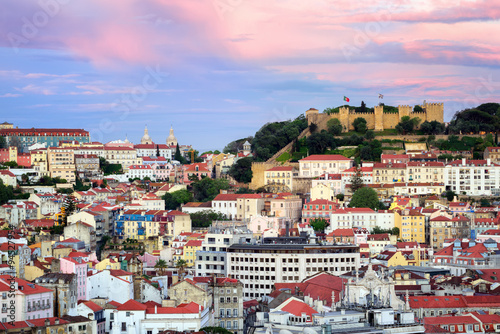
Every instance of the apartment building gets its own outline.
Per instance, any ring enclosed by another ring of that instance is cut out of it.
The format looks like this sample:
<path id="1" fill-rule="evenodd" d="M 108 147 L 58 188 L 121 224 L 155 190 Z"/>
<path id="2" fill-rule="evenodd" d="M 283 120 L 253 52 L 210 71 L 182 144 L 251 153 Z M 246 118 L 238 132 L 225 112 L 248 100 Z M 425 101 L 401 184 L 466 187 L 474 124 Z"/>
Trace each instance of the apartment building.
<path id="1" fill-rule="evenodd" d="M 54 178 L 58 177 L 66 180 L 70 183 L 75 183 L 75 174 L 76 168 L 75 163 L 74 152 L 72 148 L 61 148 L 51 147 L 47 149 L 47 153 L 48 169 L 51 177 Z"/>
<path id="2" fill-rule="evenodd" d="M 454 161 L 446 165 L 444 175 L 444 181 L 448 190 L 451 190 L 458 194 L 464 194 L 470 196 L 500 196 L 500 165 L 491 162 L 491 160 L 471 160 L 463 159 Z"/>
<path id="3" fill-rule="evenodd" d="M 375 163 L 373 166 L 373 183 L 378 184 L 390 183 L 405 182 L 407 181 L 406 172 L 406 163 L 395 163 L 389 162 L 387 163 Z"/>
<path id="4" fill-rule="evenodd" d="M 235 279 L 223 277 L 224 278 L 217 278 L 215 282 L 213 291 L 214 295 L 214 314 L 215 326 L 224 328 L 236 334 L 243 334 L 244 326 L 243 299 L 243 284 Z"/>
<path id="5" fill-rule="evenodd" d="M 243 284 L 244 299 L 257 298 L 271 293 L 274 283 L 285 283 L 298 282 L 321 271 L 329 272 L 336 275 L 340 275 L 359 268 L 360 260 L 359 247 L 354 245 L 341 246 L 329 245 L 297 244 L 236 244 L 227 248 L 227 258 L 228 276 L 240 280 Z"/>
<path id="6" fill-rule="evenodd" d="M 404 241 L 421 243 L 425 243 L 426 230 L 425 217 L 423 214 L 416 210 L 404 209 L 406 210 L 396 211 L 394 212 L 395 222 L 395 227 L 398 227 L 400 232 L 400 239 Z"/>
<path id="7" fill-rule="evenodd" d="M 430 244 L 433 249 L 443 249 L 443 243 L 448 239 L 461 239 L 470 237 L 470 221 L 467 217 L 463 216 L 458 216 L 451 218 L 444 216 L 440 216 L 430 219 L 429 223 L 430 233 Z"/>
<path id="8" fill-rule="evenodd" d="M 307 157 L 299 160 L 299 177 L 311 178 L 318 177 L 326 173 L 331 174 L 338 174 L 347 169 L 351 168 L 353 165 L 353 160 L 345 157 L 341 155 L 311 155 Z"/>
<path id="9" fill-rule="evenodd" d="M 201 246 L 201 249 L 196 252 L 195 271 L 195 276 L 209 276 L 214 275 L 217 277 L 223 277 L 227 276 L 227 248 L 232 245 L 237 243 L 250 241 L 254 233 L 247 228 L 246 224 L 240 222 L 216 221 L 209 227 Z"/>

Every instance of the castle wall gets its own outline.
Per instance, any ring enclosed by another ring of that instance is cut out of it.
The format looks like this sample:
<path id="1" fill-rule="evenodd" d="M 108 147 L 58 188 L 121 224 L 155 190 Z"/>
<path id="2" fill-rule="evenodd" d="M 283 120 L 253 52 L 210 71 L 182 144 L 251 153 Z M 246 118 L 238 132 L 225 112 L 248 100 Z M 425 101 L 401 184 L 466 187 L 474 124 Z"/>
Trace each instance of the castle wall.
<path id="1" fill-rule="evenodd" d="M 394 129 L 403 116 L 408 116 L 412 118 L 417 117 L 421 120 L 420 124 L 426 121 L 437 121 L 443 124 L 444 118 L 444 107 L 443 103 L 426 103 L 421 106 L 425 111 L 420 112 L 414 112 L 412 106 L 406 105 L 398 105 L 398 113 L 383 113 L 383 106 L 374 106 L 374 113 L 357 113 L 345 107 L 339 108 L 339 113 L 329 115 L 324 113 L 320 113 L 315 109 L 311 109 L 305 112 L 309 125 L 314 122 L 318 127 L 319 131 L 327 128 L 326 124 L 329 119 L 338 118 L 343 127 L 343 132 L 353 131 L 355 126 L 351 125 L 356 118 L 361 117 L 367 121 L 367 128 L 376 131 L 382 131 L 386 129 Z"/>

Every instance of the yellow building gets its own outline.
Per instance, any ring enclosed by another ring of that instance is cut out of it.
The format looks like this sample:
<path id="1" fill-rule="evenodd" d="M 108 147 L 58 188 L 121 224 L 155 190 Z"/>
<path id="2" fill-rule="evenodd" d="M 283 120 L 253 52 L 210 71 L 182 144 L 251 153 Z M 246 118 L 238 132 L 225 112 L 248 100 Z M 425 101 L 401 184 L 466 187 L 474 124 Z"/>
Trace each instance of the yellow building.
<path id="1" fill-rule="evenodd" d="M 43 149 L 34 150 L 30 151 L 31 157 L 31 162 L 35 169 L 39 171 L 41 177 L 42 176 L 49 176 L 47 157 L 47 149 L 43 148 Z"/>
<path id="2" fill-rule="evenodd" d="M 403 266 L 407 266 L 408 262 L 405 256 L 399 251 L 383 251 L 376 256 L 375 259 L 382 264 L 388 267 Z"/>
<path id="3" fill-rule="evenodd" d="M 75 183 L 76 171 L 74 153 L 73 149 L 69 148 L 56 148 L 52 147 L 47 149 L 48 172 L 50 172 L 50 176 L 53 178 L 59 177 L 59 178 L 67 180 L 68 183 Z"/>
<path id="4" fill-rule="evenodd" d="M 394 212 L 395 222 L 395 227 L 398 227 L 400 232 L 399 237 L 402 241 L 407 241 L 421 243 L 425 243 L 425 234 L 426 230 L 425 223 L 425 216 L 418 211 L 406 209 L 404 210 Z"/>
<path id="5" fill-rule="evenodd" d="M 95 265 L 95 269 L 101 271 L 107 269 L 113 269 L 117 270 L 121 269 L 121 267 L 120 262 L 116 261 L 112 259 L 107 258 Z"/>
<path id="6" fill-rule="evenodd" d="M 388 183 L 392 183 L 407 182 L 406 171 L 406 163 L 394 163 L 388 162 L 390 163 L 375 163 L 373 166 L 373 184 Z"/>
<path id="7" fill-rule="evenodd" d="M 209 293 L 208 285 L 206 283 L 202 283 L 198 284 L 194 281 L 189 278 L 178 282 L 172 285 L 169 289 L 169 295 L 170 299 L 175 301 L 175 306 L 184 303 L 194 302 L 204 307 L 209 307 L 212 303 L 212 293 Z"/>
<path id="8" fill-rule="evenodd" d="M 297 173 L 297 171 L 294 167 L 290 166 L 278 166 L 267 170 L 264 174 L 264 182 L 266 186 L 270 186 L 275 185 L 281 187 L 280 191 L 291 191 L 293 188 L 293 178 L 294 172 Z"/>
<path id="9" fill-rule="evenodd" d="M 440 183 L 444 182 L 444 169 L 445 167 L 443 162 L 417 162 L 411 161 L 407 163 L 407 173 L 409 182 L 423 183 L 436 182 Z"/>
<path id="10" fill-rule="evenodd" d="M 470 223 L 469 219 L 464 216 L 458 216 L 453 218 L 449 218 L 445 216 L 440 216 L 430 219 L 429 223 L 430 231 L 430 243 L 431 247 L 435 250 L 442 249 L 444 243 L 446 239 L 459 239 L 468 238 L 470 235 Z"/>
<path id="11" fill-rule="evenodd" d="M 183 250 L 182 258 L 186 263 L 189 268 L 195 264 L 196 256 L 196 251 L 201 250 L 202 240 L 190 240 L 184 245 Z"/>

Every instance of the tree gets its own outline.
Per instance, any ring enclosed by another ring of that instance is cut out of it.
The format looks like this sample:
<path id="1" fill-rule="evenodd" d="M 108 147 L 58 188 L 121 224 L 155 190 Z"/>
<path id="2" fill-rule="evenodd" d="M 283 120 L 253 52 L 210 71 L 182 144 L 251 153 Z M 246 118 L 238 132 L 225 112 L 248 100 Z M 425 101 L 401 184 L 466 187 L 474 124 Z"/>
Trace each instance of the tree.
<path id="1" fill-rule="evenodd" d="M 359 189 L 363 187 L 364 187 L 361 170 L 357 165 L 354 172 L 350 180 L 351 185 L 351 189 L 352 193 L 354 193 Z"/>
<path id="2" fill-rule="evenodd" d="M 367 130 L 367 122 L 364 118 L 360 117 L 358 117 L 353 121 L 353 125 L 355 129 L 355 131 L 361 133 L 365 133 Z"/>
<path id="3" fill-rule="evenodd" d="M 316 124 L 315 123 L 311 123 L 309 126 L 309 129 L 311 133 L 314 133 L 317 129 L 318 128 Z"/>
<path id="4" fill-rule="evenodd" d="M 337 136 L 341 134 L 343 129 L 342 125 L 339 119 L 337 118 L 333 118 L 329 120 L 328 120 L 327 124 L 328 132 L 329 132 L 334 135 Z"/>
<path id="5" fill-rule="evenodd" d="M 224 214 L 211 210 L 207 210 L 209 211 L 199 211 L 194 213 L 190 213 L 192 227 L 200 227 L 205 228 L 211 226 L 213 221 L 224 221 L 228 220 L 227 216 Z"/>
<path id="6" fill-rule="evenodd" d="M 174 158 L 174 160 L 178 161 L 182 164 L 186 163 L 185 159 L 184 158 L 181 154 L 180 151 L 179 144 L 177 144 L 175 153 Z"/>
<path id="7" fill-rule="evenodd" d="M 453 200 L 456 195 L 457 194 L 453 191 L 451 190 L 447 190 L 449 191 L 446 191 L 445 196 L 449 202 L 453 201 Z"/>
<path id="8" fill-rule="evenodd" d="M 480 206 L 483 207 L 490 207 L 491 205 L 490 201 L 488 199 L 484 198 L 483 197 L 480 201 Z"/>
<path id="9" fill-rule="evenodd" d="M 340 193 L 341 194 L 337 194 L 336 197 L 339 201 L 344 201 L 344 196 L 345 198 L 344 194 Z"/>
<path id="10" fill-rule="evenodd" d="M 361 105 L 359 110 L 362 114 L 363 113 L 367 112 L 366 105 L 364 101 L 361 101 Z"/>
<path id="11" fill-rule="evenodd" d="M 323 218 L 314 218 L 309 221 L 309 225 L 314 229 L 314 231 L 320 232 L 324 232 L 325 228 L 329 225 L 327 221 Z"/>
<path id="12" fill-rule="evenodd" d="M 418 117 L 414 118 L 410 118 L 410 116 L 403 116 L 400 122 L 396 125 L 395 129 L 401 134 L 405 134 L 413 132 L 414 128 L 418 126 L 420 120 Z"/>
<path id="13" fill-rule="evenodd" d="M 180 189 L 182 190 L 178 190 L 171 193 L 167 193 L 162 197 L 165 202 L 165 209 L 168 210 L 174 210 L 178 209 L 181 205 L 192 201 L 193 197 L 192 193 L 185 189 Z"/>
<path id="14" fill-rule="evenodd" d="M 72 195 L 68 195 L 63 205 L 65 209 L 65 215 L 68 216 L 72 214 L 72 213 L 76 211 L 76 198 Z"/>
<path id="15" fill-rule="evenodd" d="M 234 333 L 222 327 L 204 327 L 199 330 L 200 332 L 204 332 L 208 334 L 232 334 Z"/>
<path id="16" fill-rule="evenodd" d="M 369 141 L 373 140 L 375 137 L 375 132 L 372 130 L 367 130 L 364 136 L 365 139 Z"/>
<path id="17" fill-rule="evenodd" d="M 250 183 L 252 179 L 253 173 L 251 168 L 253 159 L 249 157 L 245 158 L 243 158 L 238 160 L 230 169 L 228 173 L 233 177 L 236 181 L 244 183 Z"/>
<path id="18" fill-rule="evenodd" d="M 331 134 L 325 131 L 319 132 L 321 133 L 316 132 L 309 136 L 306 140 L 307 146 L 309 150 L 309 154 L 323 154 L 327 148 L 334 149 L 336 148 L 335 141 Z"/>
<path id="19" fill-rule="evenodd" d="M 349 207 L 356 208 L 370 208 L 374 210 L 379 208 L 379 201 L 378 196 L 376 192 L 373 188 L 368 187 L 364 187 L 357 190 L 353 195 L 349 204 Z"/>
<path id="20" fill-rule="evenodd" d="M 195 200 L 200 202 L 204 202 L 213 200 L 220 192 L 220 190 L 228 190 L 230 187 L 228 179 L 213 179 L 205 177 L 200 180 L 191 183 L 191 185 Z"/>
<path id="21" fill-rule="evenodd" d="M 165 260 L 159 259 L 156 263 L 154 267 L 154 268 L 159 270 L 160 276 L 164 276 L 165 269 L 169 267 L 168 266 Z"/>
<path id="22" fill-rule="evenodd" d="M 179 269 L 179 275 L 182 279 L 186 266 L 187 268 L 187 262 L 185 260 L 181 259 L 180 259 L 176 262 L 175 267 Z"/>
<path id="23" fill-rule="evenodd" d="M 159 145 L 156 145 L 157 151 L 156 156 L 159 157 L 160 157 L 160 154 Z"/>
<path id="24" fill-rule="evenodd" d="M 391 229 L 391 234 L 394 235 L 399 236 L 400 232 L 400 229 L 397 227 L 395 227 Z"/>

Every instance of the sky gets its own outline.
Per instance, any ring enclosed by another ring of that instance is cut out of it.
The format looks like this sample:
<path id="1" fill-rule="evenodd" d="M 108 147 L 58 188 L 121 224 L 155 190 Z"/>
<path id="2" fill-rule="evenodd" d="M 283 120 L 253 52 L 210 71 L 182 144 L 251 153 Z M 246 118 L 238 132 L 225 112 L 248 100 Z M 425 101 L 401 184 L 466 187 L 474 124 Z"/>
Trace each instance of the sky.
<path id="1" fill-rule="evenodd" d="M 171 125 L 180 144 L 190 144 L 200 151 L 221 149 L 231 141 L 253 135 L 264 123 L 293 119 L 312 107 L 320 110 L 344 104 L 343 96 L 350 97 L 350 105 L 359 105 L 363 100 L 369 107 L 382 102 L 388 105 L 415 105 L 424 102 L 444 102 L 445 121 L 449 121 L 456 111 L 500 100 L 500 1 L 484 0 L 409 0 L 403 1 L 299 0 L 40 0 L 36 1 L 2 1 L 0 10 L 0 122 L 7 121 L 21 128 L 41 127 L 80 128 L 90 131 L 92 140 L 103 142 L 126 138 L 135 143 L 140 142 L 146 124 L 154 143 L 165 143 Z"/>

